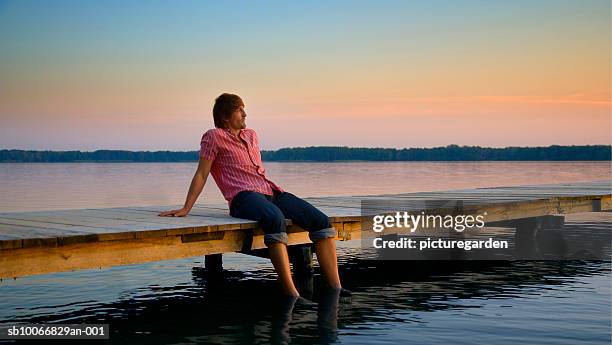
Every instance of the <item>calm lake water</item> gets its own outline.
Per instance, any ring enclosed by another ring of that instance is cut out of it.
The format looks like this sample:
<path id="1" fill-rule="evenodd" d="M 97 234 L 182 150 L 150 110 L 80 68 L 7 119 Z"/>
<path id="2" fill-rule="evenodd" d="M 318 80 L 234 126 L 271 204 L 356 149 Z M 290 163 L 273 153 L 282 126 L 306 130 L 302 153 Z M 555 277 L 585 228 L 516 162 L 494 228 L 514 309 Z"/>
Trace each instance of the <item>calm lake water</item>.
<path id="1" fill-rule="evenodd" d="M 109 323 L 111 332 L 109 343 L 146 344 L 184 344 L 195 343 L 248 344 L 287 343 L 402 344 L 406 343 L 459 344 L 487 343 L 502 344 L 611 344 L 611 261 L 520 262 L 377 262 L 366 260 L 357 241 L 339 242 L 340 272 L 345 286 L 355 292 L 350 299 L 338 299 L 324 290 L 317 270 L 311 303 L 293 304 L 278 297 L 274 272 L 269 260 L 237 254 L 224 255 L 223 278 L 207 276 L 202 257 L 94 270 L 83 270 L 0 281 L 0 322 L 83 323 Z M 285 189 L 300 196 L 358 195 L 600 180 L 611 179 L 612 170 L 609 162 L 568 162 L 420 163 L 388 162 L 314 163 L 268 163 L 266 167 L 268 177 Z M 196 167 L 196 163 L 83 163 L 79 164 L 0 164 L 0 212 L 168 204 L 182 204 Z M 211 177 L 198 203 L 218 203 L 224 200 Z M 599 214 L 590 221 L 588 216 L 577 217 L 573 223 L 589 222 L 590 226 L 611 227 L 611 217 Z"/>

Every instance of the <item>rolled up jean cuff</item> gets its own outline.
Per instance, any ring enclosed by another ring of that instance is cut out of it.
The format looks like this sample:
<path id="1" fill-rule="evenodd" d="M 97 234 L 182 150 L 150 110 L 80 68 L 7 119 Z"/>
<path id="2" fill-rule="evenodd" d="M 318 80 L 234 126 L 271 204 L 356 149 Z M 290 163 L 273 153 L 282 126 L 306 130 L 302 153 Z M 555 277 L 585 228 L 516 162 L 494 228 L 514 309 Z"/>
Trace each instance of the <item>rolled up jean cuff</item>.
<path id="1" fill-rule="evenodd" d="M 282 243 L 286 245 L 288 245 L 288 237 L 286 232 L 282 232 L 278 233 L 264 234 L 264 244 L 268 247 L 273 243 Z"/>
<path id="2" fill-rule="evenodd" d="M 319 240 L 327 238 L 334 238 L 337 236 L 337 232 L 335 228 L 333 227 L 328 227 L 330 228 L 326 228 L 315 231 L 309 232 L 309 237 L 310 239 L 313 243 Z"/>

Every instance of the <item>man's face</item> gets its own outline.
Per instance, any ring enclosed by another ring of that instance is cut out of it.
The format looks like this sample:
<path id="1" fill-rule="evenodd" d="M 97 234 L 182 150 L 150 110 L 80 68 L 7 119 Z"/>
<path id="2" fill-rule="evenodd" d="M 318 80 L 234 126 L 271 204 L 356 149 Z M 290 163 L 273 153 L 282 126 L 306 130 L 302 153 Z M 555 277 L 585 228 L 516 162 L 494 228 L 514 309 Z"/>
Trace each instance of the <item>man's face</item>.
<path id="1" fill-rule="evenodd" d="M 240 106 L 239 108 L 232 113 L 228 121 L 228 125 L 230 129 L 235 129 L 237 130 L 246 128 L 246 124 L 245 119 L 246 117 L 246 113 L 244 109 L 244 106 Z"/>

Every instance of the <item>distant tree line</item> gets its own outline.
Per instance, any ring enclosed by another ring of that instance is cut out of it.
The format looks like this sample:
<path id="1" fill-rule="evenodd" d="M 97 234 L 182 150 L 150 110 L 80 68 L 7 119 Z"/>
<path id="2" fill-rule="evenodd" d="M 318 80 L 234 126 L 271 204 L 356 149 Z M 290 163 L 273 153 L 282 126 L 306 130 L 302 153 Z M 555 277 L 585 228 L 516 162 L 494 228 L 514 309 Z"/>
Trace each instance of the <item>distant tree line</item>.
<path id="1" fill-rule="evenodd" d="M 427 148 L 408 148 L 404 149 L 386 148 L 317 147 L 307 147 L 287 148 L 271 151 L 261 151 L 263 160 L 268 161 L 321 161 L 325 162 L 338 161 L 584 161 L 588 160 L 603 161 L 612 161 L 612 146 L 600 145 L 573 146 L 521 147 L 490 148 L 475 146 L 467 146 L 449 145 L 445 147 Z M 185 162 L 198 161 L 198 151 L 185 151 L 181 152 L 169 151 L 143 151 L 99 150 L 91 152 L 71 151 L 44 151 L 10 150 L 0 150 L 0 162 Z"/>
<path id="2" fill-rule="evenodd" d="M 184 162 L 190 162 L 198 159 L 198 151 L 189 151 L 185 152 L 159 151 L 152 152 L 148 151 L 101 150 L 91 152 L 73 151 L 38 151 L 16 150 L 0 150 L 0 162 Z"/>
<path id="3" fill-rule="evenodd" d="M 575 146 L 522 147 L 491 148 L 476 146 L 467 146 L 449 145 L 445 147 L 427 148 L 408 148 L 404 149 L 384 148 L 317 147 L 295 148 L 285 148 L 274 151 L 262 151 L 262 159 L 272 161 L 327 161 L 350 160 L 383 161 L 510 161 L 531 161 L 548 160 L 552 161 L 581 160 L 612 160 L 612 146 L 599 145 Z"/>

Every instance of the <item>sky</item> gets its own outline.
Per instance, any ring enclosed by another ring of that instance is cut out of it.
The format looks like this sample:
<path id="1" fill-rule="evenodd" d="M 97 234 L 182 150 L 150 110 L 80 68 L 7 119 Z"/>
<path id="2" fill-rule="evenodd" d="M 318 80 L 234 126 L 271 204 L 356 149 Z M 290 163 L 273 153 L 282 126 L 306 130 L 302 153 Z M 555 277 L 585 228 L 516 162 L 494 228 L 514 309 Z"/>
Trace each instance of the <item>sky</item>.
<path id="1" fill-rule="evenodd" d="M 384 147 L 433 147 L 453 144 L 489 147 L 612 144 L 611 61 L 611 4 L 609 0 L 427 1 L 58 1 L 0 1 L 0 149 L 61 150 L 94 150 L 101 149 L 198 151 L 202 133 L 213 127 L 212 110 L 215 98 L 224 91 L 240 95 L 246 104 L 247 126 L 257 131 L 262 149 L 315 146 Z"/>

